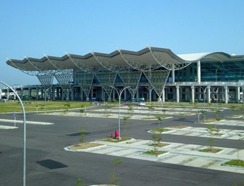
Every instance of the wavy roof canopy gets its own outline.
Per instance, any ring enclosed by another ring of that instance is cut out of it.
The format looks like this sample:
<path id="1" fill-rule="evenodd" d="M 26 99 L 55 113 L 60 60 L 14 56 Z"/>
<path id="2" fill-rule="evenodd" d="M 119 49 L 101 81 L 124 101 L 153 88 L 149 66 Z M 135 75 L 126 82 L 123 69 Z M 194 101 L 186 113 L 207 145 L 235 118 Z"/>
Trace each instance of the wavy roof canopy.
<path id="1" fill-rule="evenodd" d="M 243 61 L 243 56 L 232 56 L 226 53 L 222 52 L 205 53 L 185 54 L 178 55 L 174 53 L 169 49 L 152 47 L 148 47 L 139 51 L 117 50 L 109 54 L 96 52 L 83 55 L 67 54 L 61 57 L 47 56 L 40 58 L 32 58 L 30 57 L 22 59 L 23 60 L 11 59 L 7 60 L 7 64 L 15 68 L 19 69 L 23 71 L 42 71 L 51 70 L 74 69 L 99 69 L 114 70 L 117 68 L 136 68 L 142 66 L 150 66 L 157 65 L 162 66 L 165 64 L 174 65 L 178 65 L 195 62 L 200 60 L 203 61 L 221 61 L 221 62 L 234 59 L 242 59 Z"/>

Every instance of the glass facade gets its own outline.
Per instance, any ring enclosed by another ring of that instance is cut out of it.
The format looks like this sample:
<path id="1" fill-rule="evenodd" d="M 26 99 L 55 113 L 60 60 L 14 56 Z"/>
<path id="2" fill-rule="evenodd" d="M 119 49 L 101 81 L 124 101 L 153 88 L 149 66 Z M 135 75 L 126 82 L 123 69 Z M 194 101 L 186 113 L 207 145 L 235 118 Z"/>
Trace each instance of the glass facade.
<path id="1" fill-rule="evenodd" d="M 244 60 L 242 61 L 237 61 L 217 62 L 201 62 L 201 81 L 204 82 L 237 82 L 241 80 L 244 80 Z M 192 63 L 192 64 L 185 68 L 181 70 L 176 71 L 175 74 L 175 81 L 178 82 L 196 82 L 197 80 L 197 63 Z"/>

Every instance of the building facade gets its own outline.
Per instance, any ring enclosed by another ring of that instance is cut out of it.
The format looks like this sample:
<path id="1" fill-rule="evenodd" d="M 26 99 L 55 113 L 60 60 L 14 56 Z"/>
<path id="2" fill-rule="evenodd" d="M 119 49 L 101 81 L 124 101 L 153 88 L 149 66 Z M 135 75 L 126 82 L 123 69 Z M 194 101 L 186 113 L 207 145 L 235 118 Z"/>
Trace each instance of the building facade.
<path id="1" fill-rule="evenodd" d="M 42 85 L 19 87 L 15 90 L 25 99 L 77 100 L 82 101 L 96 100 L 105 101 L 111 101 L 118 100 L 119 96 L 123 101 L 137 100 L 142 98 L 148 101 L 153 101 L 194 102 L 222 102 L 226 103 L 243 101 L 244 77 L 244 55 L 230 55 L 223 52 L 201 53 L 178 55 L 174 54 L 170 49 L 148 47 L 137 52 L 133 51 L 119 50 L 113 52 L 109 54 L 99 53 L 90 53 L 83 56 L 79 55 L 67 54 L 61 57 L 45 56 L 41 59 L 31 58 L 26 58 L 22 60 L 8 60 L 7 64 L 24 72 L 37 77 Z M 7 96 L 11 95 L 7 88 L 1 90 Z"/>

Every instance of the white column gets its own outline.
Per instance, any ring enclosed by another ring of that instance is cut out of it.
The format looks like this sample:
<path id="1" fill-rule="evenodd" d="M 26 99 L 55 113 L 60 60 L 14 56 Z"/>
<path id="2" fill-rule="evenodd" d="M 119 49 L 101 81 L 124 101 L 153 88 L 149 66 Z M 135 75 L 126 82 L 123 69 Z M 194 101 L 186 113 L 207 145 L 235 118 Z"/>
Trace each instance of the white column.
<path id="1" fill-rule="evenodd" d="M 211 103 L 211 99 L 210 94 L 211 96 L 210 86 L 207 86 L 207 97 L 208 103 Z"/>
<path id="2" fill-rule="evenodd" d="M 240 99 L 240 86 L 238 86 L 237 89 L 237 100 L 239 103 Z"/>
<path id="3" fill-rule="evenodd" d="M 175 83 L 175 69 L 173 64 L 172 69 L 171 73 L 172 71 L 172 83 Z"/>
<path id="4" fill-rule="evenodd" d="M 228 95 L 228 86 L 223 87 L 225 88 L 225 103 L 228 103 L 229 96 Z"/>
<path id="5" fill-rule="evenodd" d="M 165 88 L 163 88 L 162 91 L 162 102 L 165 102 Z"/>
<path id="6" fill-rule="evenodd" d="M 200 59 L 197 63 L 197 82 L 200 83 L 201 81 L 201 64 Z"/>
<path id="7" fill-rule="evenodd" d="M 196 102 L 195 101 L 195 86 L 193 84 L 191 87 L 191 93 L 192 103 Z"/>
<path id="8" fill-rule="evenodd" d="M 179 85 L 177 85 L 176 88 L 176 102 L 179 102 L 180 95 L 179 94 Z"/>

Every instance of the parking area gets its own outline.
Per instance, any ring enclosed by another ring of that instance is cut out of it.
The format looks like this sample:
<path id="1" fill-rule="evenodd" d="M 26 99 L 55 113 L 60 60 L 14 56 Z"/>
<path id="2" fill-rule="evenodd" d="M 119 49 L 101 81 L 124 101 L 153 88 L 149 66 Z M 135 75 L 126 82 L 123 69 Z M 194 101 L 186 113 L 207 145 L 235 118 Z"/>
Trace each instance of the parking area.
<path id="1" fill-rule="evenodd" d="M 106 138 L 114 131 L 118 129 L 118 107 L 109 108 L 97 107 L 84 113 L 74 111 L 45 114 L 27 113 L 27 120 L 37 123 L 27 123 L 27 185 L 75 185 L 78 178 L 84 179 L 87 184 L 95 184 L 108 183 L 110 177 L 113 172 L 113 160 L 116 156 L 122 159 L 122 164 L 117 168 L 116 173 L 120 179 L 120 185 L 151 185 L 155 186 L 164 184 L 169 185 L 243 185 L 243 168 L 238 168 L 222 166 L 222 164 L 225 160 L 237 157 L 237 152 L 242 159 L 243 155 L 244 143 L 241 136 L 244 130 L 243 119 L 234 116 L 241 116 L 241 112 L 224 109 L 221 112 L 225 119 L 214 123 L 220 130 L 221 135 L 217 136 L 213 145 L 222 148 L 222 152 L 215 154 L 211 154 L 200 152 L 197 150 L 207 146 L 209 135 L 206 131 L 208 125 L 198 121 L 197 111 L 188 110 L 179 108 L 151 110 L 148 108 L 133 108 L 133 114 L 128 113 L 130 108 L 125 106 L 121 113 L 125 114 L 121 116 L 121 135 L 125 135 L 133 138 L 127 143 L 112 143 L 104 142 L 102 139 Z M 0 157 L 1 163 L 0 175 L 1 185 L 21 185 L 22 177 L 22 131 L 23 127 L 21 123 L 16 123 L 16 128 L 11 130 L 5 129 L 0 129 Z M 170 130 L 162 134 L 162 141 L 169 144 L 162 149 L 168 152 L 156 157 L 143 154 L 145 150 L 153 149 L 149 145 L 152 141 L 152 135 L 149 131 L 159 126 L 159 120 L 156 117 L 160 114 L 165 116 L 160 125 L 161 126 Z M 64 150 L 69 146 L 80 142 L 81 130 L 85 131 L 85 140 L 89 142 L 103 143 L 103 147 L 87 149 L 83 151 L 75 152 Z M 0 126 L 11 126 L 14 124 L 5 121 L 11 119 L 12 115 L 1 115 Z M 123 116 L 135 116 L 128 119 L 127 124 L 123 124 Z M 208 118 L 214 113 L 210 108 Z M 21 121 L 21 114 L 18 114 L 16 119 Z M 174 128 L 174 126 L 185 126 L 182 128 Z M 104 117 L 105 114 L 111 114 L 110 117 Z M 42 123 L 51 123 L 46 125 Z"/>

